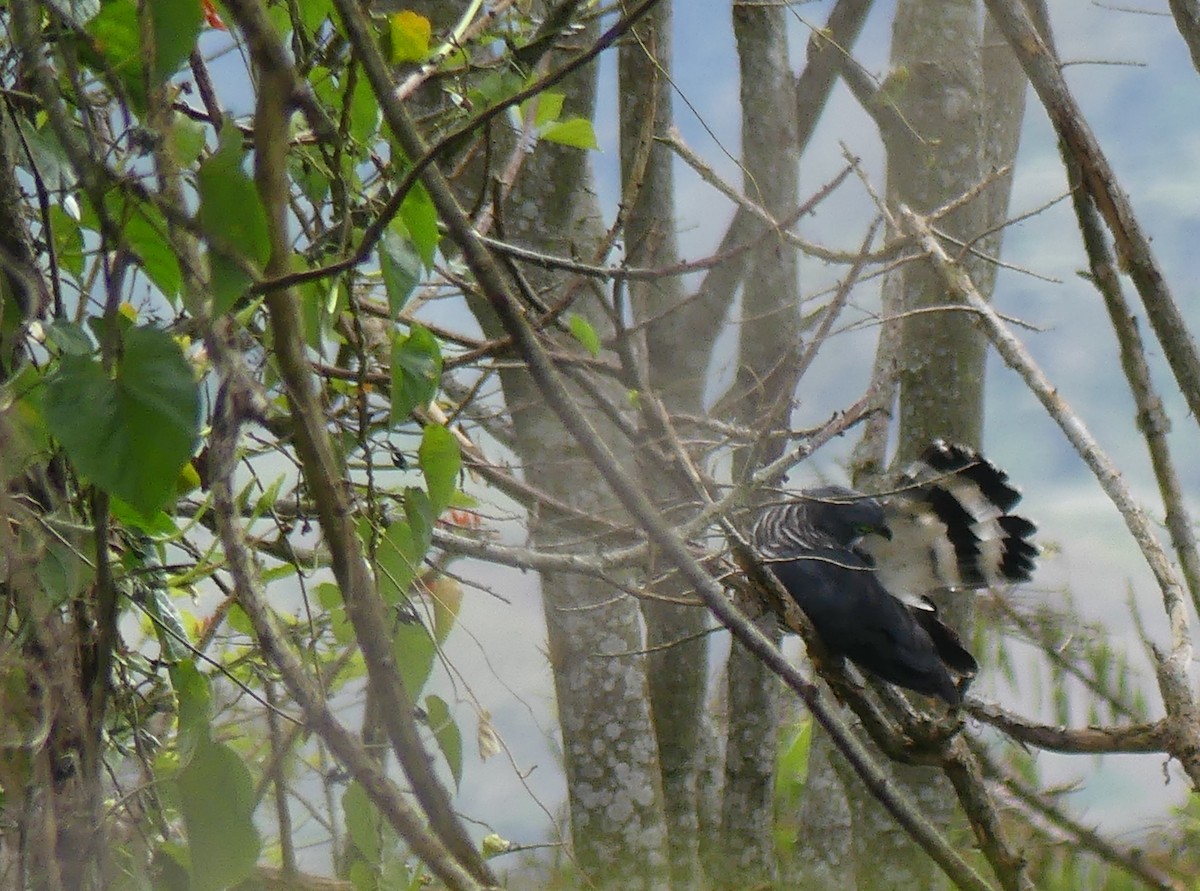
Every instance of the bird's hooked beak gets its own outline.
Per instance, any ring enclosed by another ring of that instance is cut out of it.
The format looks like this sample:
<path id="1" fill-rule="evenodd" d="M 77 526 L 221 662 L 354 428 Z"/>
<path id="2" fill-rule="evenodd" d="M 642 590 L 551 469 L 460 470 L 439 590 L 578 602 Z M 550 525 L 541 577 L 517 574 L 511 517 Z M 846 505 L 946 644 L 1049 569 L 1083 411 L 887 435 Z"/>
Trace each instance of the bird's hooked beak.
<path id="1" fill-rule="evenodd" d="M 893 533 L 889 526 L 882 524 L 874 530 L 876 535 L 877 534 L 890 541 L 893 539 Z"/>

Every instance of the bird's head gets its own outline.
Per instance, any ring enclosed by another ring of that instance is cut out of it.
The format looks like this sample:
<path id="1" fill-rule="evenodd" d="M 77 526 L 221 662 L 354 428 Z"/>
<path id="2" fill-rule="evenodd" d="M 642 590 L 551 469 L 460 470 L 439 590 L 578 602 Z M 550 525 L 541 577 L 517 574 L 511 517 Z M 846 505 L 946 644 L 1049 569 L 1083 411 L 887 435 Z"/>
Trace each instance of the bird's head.
<path id="1" fill-rule="evenodd" d="M 852 546 L 867 535 L 879 535 L 890 540 L 893 534 L 887 524 L 883 508 L 878 500 L 841 486 L 828 486 L 806 491 L 801 495 L 806 504 L 806 512 L 813 527 L 829 535 L 842 546 Z"/>

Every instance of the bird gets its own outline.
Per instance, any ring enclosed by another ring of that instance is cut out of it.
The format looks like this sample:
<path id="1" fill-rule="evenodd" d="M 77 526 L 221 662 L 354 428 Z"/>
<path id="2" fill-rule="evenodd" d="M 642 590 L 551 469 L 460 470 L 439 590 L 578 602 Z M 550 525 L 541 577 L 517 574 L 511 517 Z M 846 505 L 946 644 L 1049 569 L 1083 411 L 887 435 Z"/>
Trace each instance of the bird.
<path id="1" fill-rule="evenodd" d="M 872 496 L 840 485 L 811 488 L 760 509 L 751 531 L 752 542 L 768 568 L 805 613 L 830 654 L 847 658 L 862 670 L 888 682 L 958 706 L 979 665 L 952 628 L 941 620 L 931 595 L 943 591 L 972 590 L 1031 580 L 1039 550 L 1032 540 L 1037 526 L 1025 517 L 1011 513 L 1021 496 L 1006 474 L 972 448 L 937 439 L 902 474 L 892 491 Z"/>

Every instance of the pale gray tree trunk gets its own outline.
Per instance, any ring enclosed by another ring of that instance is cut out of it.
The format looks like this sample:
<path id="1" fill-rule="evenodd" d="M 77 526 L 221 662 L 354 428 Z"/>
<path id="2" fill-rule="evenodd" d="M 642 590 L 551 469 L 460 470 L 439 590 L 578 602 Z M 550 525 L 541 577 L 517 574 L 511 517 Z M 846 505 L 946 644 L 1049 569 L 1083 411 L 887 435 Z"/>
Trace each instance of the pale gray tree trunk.
<path id="1" fill-rule="evenodd" d="M 544 573 L 541 579 L 549 658 L 553 671 L 567 782 L 573 856 L 591 888 L 659 889 L 668 887 L 667 836 L 658 748 L 650 704 L 642 622 L 638 602 L 601 581 L 580 575 Z M 502 215 L 503 235 L 513 242 L 558 256 L 589 255 L 600 246 L 604 225 L 595 196 L 588 156 L 579 150 L 542 143 L 527 157 Z M 515 448 L 527 479 L 553 497 L 597 519 L 624 524 L 626 518 L 606 484 L 547 405 L 523 368 L 510 366 L 500 372 L 504 397 L 512 422 Z M 581 540 L 612 544 L 596 524 L 543 510 L 529 519 L 533 544 L 541 550 L 578 550 Z M 590 67 L 561 84 L 566 97 L 563 116 L 593 117 L 596 68 Z M 529 285 L 544 303 L 554 303 L 571 283 L 569 275 L 528 267 L 522 270 Z M 613 335 L 611 321 L 591 289 L 582 287 L 570 310 L 586 318 L 604 339 Z M 617 454 L 628 455 L 631 451 L 610 420 L 592 407 L 586 393 L 573 390 L 597 431 L 609 440 Z M 488 307 L 475 305 L 476 315 L 489 334 L 500 334 Z M 579 351 L 579 346 L 561 333 L 557 335 L 564 351 Z M 616 387 L 610 395 L 621 405 L 625 394 Z"/>
<path id="2" fill-rule="evenodd" d="M 984 26 L 975 0 L 899 0 L 894 25 L 890 82 L 884 88 L 911 130 L 900 127 L 883 132 L 888 154 L 888 201 L 905 204 L 924 214 L 978 184 L 991 170 L 1014 160 L 1023 111 L 1025 83 L 1006 45 Z M 897 371 L 900 387 L 897 463 L 907 463 L 937 436 L 978 446 L 982 437 L 985 342 L 968 314 L 955 311 L 920 312 L 948 301 L 935 272 L 923 263 L 906 265 L 898 283 L 900 306 L 909 313 L 901 324 Z M 807 877 L 814 888 L 846 887 L 851 876 L 857 889 L 942 888 L 945 879 L 841 763 L 822 737 L 815 739 L 800 844 Z M 940 221 L 942 231 L 965 243 L 1001 221 L 1007 213 L 1011 177 L 990 185 L 983 195 Z M 893 764 L 893 773 L 929 816 L 946 827 L 957 813 L 951 789 L 939 771 Z M 833 850 L 825 832 L 832 814 L 848 815 L 852 831 L 849 844 Z M 995 282 L 995 265 L 974 258 L 966 264 L 985 295 Z M 990 257 L 999 252 L 1001 235 L 995 232 L 973 246 Z M 945 607 L 946 616 L 961 627 L 971 619 L 965 606 Z M 839 784 L 846 807 L 834 801 Z M 845 782 L 831 782 L 830 770 Z"/>
<path id="3" fill-rule="evenodd" d="M 894 204 L 903 203 L 924 214 L 977 185 L 985 173 L 985 110 L 981 48 L 981 15 L 977 0 L 901 0 L 897 8 L 892 47 L 892 77 L 901 82 L 895 92 L 898 107 L 913 131 L 898 129 L 888 135 L 888 199 Z M 921 263 L 905 267 L 903 305 L 910 314 L 903 322 L 900 362 L 899 461 L 912 459 L 936 436 L 978 446 L 982 430 L 982 404 L 986 343 L 967 312 L 920 312 L 947 304 L 946 295 L 933 267 Z M 983 231 L 987 207 L 983 201 L 972 201 L 943 219 L 941 229 L 965 242 Z"/>
<path id="4" fill-rule="evenodd" d="M 773 882 L 776 872 L 773 784 L 782 691 L 777 678 L 735 642 L 727 666 L 729 724 L 726 744 L 721 856 L 712 862 L 711 873 L 723 888 Z M 738 54 L 742 113 L 743 193 L 781 220 L 796 208 L 799 195 L 797 121 L 790 112 L 795 106 L 795 80 L 791 72 L 787 35 L 788 12 L 784 7 L 734 3 L 732 13 Z M 764 238 L 748 255 L 741 300 L 741 322 L 738 333 L 738 372 L 732 399 L 723 399 L 735 420 L 762 431 L 788 428 L 802 347 L 797 260 L 794 248 L 757 226 L 753 233 Z M 764 442 L 735 456 L 735 473 L 753 469 L 781 454 L 783 441 Z M 778 624 L 768 619 L 762 629 L 778 638 Z"/>
<path id="5" fill-rule="evenodd" d="M 985 173 L 984 114 L 980 9 L 976 0 L 900 0 L 893 29 L 891 69 L 898 109 L 912 129 L 898 128 L 884 134 L 888 157 L 887 197 L 893 206 L 903 203 L 924 214 L 977 184 Z M 946 305 L 946 296 L 935 271 L 928 264 L 909 264 L 903 271 L 901 305 L 908 314 L 902 323 L 898 373 L 900 386 L 897 462 L 902 464 L 916 457 L 930 440 L 939 437 L 978 446 L 982 432 L 982 404 L 986 343 L 966 313 L 947 311 L 921 312 Z M 870 796 L 854 785 L 848 793 L 855 833 L 853 856 L 859 889 L 941 888 L 946 882 L 934 865 Z M 893 765 L 893 775 L 913 795 L 923 813 L 945 828 L 956 812 L 952 792 L 943 775 L 935 769 Z M 983 230 L 986 206 L 975 200 L 942 220 L 943 230 L 966 241 Z M 956 608 L 949 619 L 956 623 L 965 618 Z"/>
<path id="6" fill-rule="evenodd" d="M 649 691 L 657 737 L 667 822 L 673 888 L 694 888 L 699 880 L 698 779 L 701 763 L 707 671 L 706 609 L 650 598 L 642 603 L 648 650 Z M 625 229 L 626 258 L 632 266 L 662 268 L 678 263 L 671 151 L 652 138 L 665 135 L 672 125 L 671 48 L 671 3 L 661 2 L 636 26 L 634 38 L 623 43 L 618 56 L 621 172 L 627 217 Z M 647 365 L 647 382 L 670 414 L 701 414 L 705 372 L 710 359 L 712 318 L 685 303 L 682 283 L 676 275 L 629 282 L 628 289 L 636 319 L 648 321 L 638 353 Z M 648 460 L 643 462 L 646 486 L 662 509 L 669 512 L 691 497 L 683 481 L 666 473 L 663 462 L 652 459 L 663 446 L 652 429 L 637 448 Z M 653 595 L 680 599 L 691 593 L 672 575 L 655 585 Z M 646 578 L 656 578 L 666 567 L 650 562 Z"/>

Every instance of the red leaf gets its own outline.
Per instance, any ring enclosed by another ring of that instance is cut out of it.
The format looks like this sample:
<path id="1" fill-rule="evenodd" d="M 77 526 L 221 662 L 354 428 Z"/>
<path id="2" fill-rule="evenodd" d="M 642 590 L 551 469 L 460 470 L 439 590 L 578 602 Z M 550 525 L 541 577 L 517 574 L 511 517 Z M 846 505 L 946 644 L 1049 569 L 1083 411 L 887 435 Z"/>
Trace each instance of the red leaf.
<path id="1" fill-rule="evenodd" d="M 209 27 L 223 31 L 228 31 L 227 27 L 222 20 L 214 4 L 213 0 L 203 0 L 203 8 L 205 21 Z"/>

